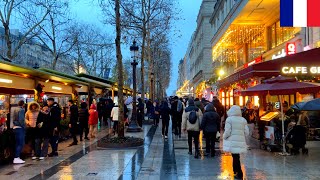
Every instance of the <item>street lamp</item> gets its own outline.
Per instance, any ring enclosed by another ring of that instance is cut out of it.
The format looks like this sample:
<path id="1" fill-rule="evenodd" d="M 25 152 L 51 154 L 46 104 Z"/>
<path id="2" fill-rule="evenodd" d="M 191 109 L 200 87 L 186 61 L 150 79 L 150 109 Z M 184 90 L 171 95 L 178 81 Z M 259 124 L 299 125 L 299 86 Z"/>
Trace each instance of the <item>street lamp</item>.
<path id="1" fill-rule="evenodd" d="M 136 91 L 136 66 L 139 64 L 136 62 L 136 58 L 138 58 L 138 52 L 139 48 L 136 44 L 136 41 L 134 40 L 132 45 L 130 47 L 131 57 L 133 58 L 133 62 L 131 64 L 133 67 L 133 105 L 132 116 L 128 127 L 127 132 L 141 132 L 142 130 L 142 128 L 138 125 L 137 120 L 137 114 Z"/>
<path id="2" fill-rule="evenodd" d="M 152 71 L 151 75 L 150 79 L 151 77 L 151 83 L 150 92 L 152 103 L 154 100 L 154 88 L 153 84 L 154 78 L 154 74 Z"/>

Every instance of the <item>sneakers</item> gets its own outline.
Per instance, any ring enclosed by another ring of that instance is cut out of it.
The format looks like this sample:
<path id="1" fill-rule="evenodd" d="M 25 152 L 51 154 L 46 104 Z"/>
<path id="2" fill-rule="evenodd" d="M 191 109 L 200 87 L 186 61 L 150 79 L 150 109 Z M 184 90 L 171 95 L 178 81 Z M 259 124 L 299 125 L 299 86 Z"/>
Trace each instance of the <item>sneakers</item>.
<path id="1" fill-rule="evenodd" d="M 39 160 L 44 160 L 44 157 L 40 157 Z"/>
<path id="2" fill-rule="evenodd" d="M 35 156 L 34 156 L 33 155 L 32 160 L 35 160 L 39 158 Z"/>
<path id="3" fill-rule="evenodd" d="M 16 164 L 24 164 L 26 162 L 22 160 L 23 159 L 18 158 L 14 158 L 13 163 Z"/>
<path id="4" fill-rule="evenodd" d="M 165 136 L 165 139 L 168 139 L 168 136 Z"/>

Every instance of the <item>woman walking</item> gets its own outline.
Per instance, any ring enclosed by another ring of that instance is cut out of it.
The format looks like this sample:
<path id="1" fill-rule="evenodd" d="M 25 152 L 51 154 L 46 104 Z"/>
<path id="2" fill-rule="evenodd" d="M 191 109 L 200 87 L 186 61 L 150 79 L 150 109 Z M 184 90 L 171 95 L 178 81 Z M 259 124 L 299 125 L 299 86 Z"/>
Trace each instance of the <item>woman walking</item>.
<path id="1" fill-rule="evenodd" d="M 37 124 L 38 132 L 35 141 L 35 156 L 41 160 L 44 160 L 48 153 L 48 148 L 50 132 L 49 121 L 49 109 L 48 105 L 44 105 L 38 116 L 37 120 Z M 42 148 L 41 146 L 42 144 Z"/>
<path id="2" fill-rule="evenodd" d="M 163 136 L 166 140 L 168 137 L 168 131 L 170 116 L 170 109 L 168 105 L 168 102 L 165 100 L 164 99 L 161 103 L 160 109 L 160 113 L 162 120 L 162 138 Z"/>
<path id="3" fill-rule="evenodd" d="M 35 147 L 35 140 L 37 135 L 37 131 L 36 124 L 38 116 L 40 112 L 40 105 L 36 102 L 31 102 L 28 106 L 28 111 L 26 112 L 25 119 L 26 124 L 27 128 L 27 138 L 30 142 L 31 140 L 31 145 L 32 149 L 34 152 L 32 159 L 33 160 L 37 159 L 38 157 L 36 156 Z"/>
<path id="4" fill-rule="evenodd" d="M 232 154 L 233 160 L 233 169 L 235 177 L 235 179 L 242 179 L 243 177 L 243 173 L 241 169 L 240 159 L 240 155 L 241 153 L 245 153 L 247 150 L 246 138 L 249 134 L 249 129 L 247 126 L 247 120 L 244 118 L 242 116 L 241 110 L 239 106 L 235 105 L 233 105 L 229 110 L 227 113 L 228 117 L 226 121 L 225 127 L 225 131 L 223 135 L 223 149 L 225 152 L 229 152 Z"/>
<path id="5" fill-rule="evenodd" d="M 89 112 L 89 124 L 90 128 L 89 133 L 91 138 L 95 138 L 96 136 L 97 127 L 98 121 L 99 116 L 97 110 L 96 111 L 96 106 L 93 104 L 91 104 Z"/>
<path id="6" fill-rule="evenodd" d="M 111 115 L 111 116 L 113 123 L 113 134 L 115 135 L 118 129 L 118 121 L 119 109 L 118 104 L 114 104 L 116 105 L 112 108 Z"/>

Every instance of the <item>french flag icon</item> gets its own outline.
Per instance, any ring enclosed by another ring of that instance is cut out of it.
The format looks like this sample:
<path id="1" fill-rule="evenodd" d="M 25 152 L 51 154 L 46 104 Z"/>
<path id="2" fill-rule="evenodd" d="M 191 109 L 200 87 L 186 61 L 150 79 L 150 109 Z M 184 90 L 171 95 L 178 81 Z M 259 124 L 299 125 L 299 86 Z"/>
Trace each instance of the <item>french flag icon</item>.
<path id="1" fill-rule="evenodd" d="M 280 26 L 283 27 L 320 27 L 320 0 L 280 0 Z"/>

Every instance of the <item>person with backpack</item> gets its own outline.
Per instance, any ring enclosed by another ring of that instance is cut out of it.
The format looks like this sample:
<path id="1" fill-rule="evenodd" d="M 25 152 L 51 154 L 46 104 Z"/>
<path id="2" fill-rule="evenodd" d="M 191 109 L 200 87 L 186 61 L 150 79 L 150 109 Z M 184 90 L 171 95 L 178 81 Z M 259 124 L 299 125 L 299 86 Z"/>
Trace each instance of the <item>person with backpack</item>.
<path id="1" fill-rule="evenodd" d="M 183 113 L 182 118 L 182 128 L 184 132 L 187 131 L 188 133 L 188 140 L 189 150 L 189 154 L 192 155 L 192 138 L 194 139 L 195 149 L 195 153 L 194 157 L 197 158 L 199 157 L 199 142 L 200 126 L 202 118 L 202 113 L 200 109 L 196 107 L 193 99 L 189 99 L 191 100 L 188 100 L 188 106 Z"/>
<path id="2" fill-rule="evenodd" d="M 206 155 L 210 154 L 211 152 L 211 157 L 214 157 L 215 155 L 215 142 L 217 133 L 220 129 L 220 124 L 221 119 L 217 112 L 216 112 L 214 107 L 212 103 L 210 103 L 206 106 L 206 110 L 203 116 L 203 118 L 201 124 L 201 128 L 199 129 L 203 130 L 204 135 L 206 140 Z"/>
<path id="3" fill-rule="evenodd" d="M 10 117 L 12 124 L 10 125 L 13 129 L 13 130 L 15 137 L 15 153 L 13 163 L 16 164 L 21 164 L 26 163 L 20 157 L 25 141 L 25 126 L 26 128 L 25 120 L 25 116 L 24 101 L 22 100 L 21 99 L 18 103 L 18 107 L 13 107 L 11 110 L 11 114 L 10 112 L 11 117 Z"/>
<path id="4" fill-rule="evenodd" d="M 168 137 L 168 132 L 170 116 L 170 109 L 168 105 L 168 103 L 166 99 L 165 99 L 161 102 L 160 109 L 160 113 L 162 120 L 162 138 L 163 136 L 166 140 Z"/>
<path id="5" fill-rule="evenodd" d="M 224 134 L 223 135 L 223 151 L 228 152 L 232 154 L 233 162 L 233 170 L 235 175 L 235 179 L 242 179 L 243 177 L 243 173 L 241 169 L 240 158 L 240 154 L 245 153 L 247 150 L 246 138 L 249 134 L 249 128 L 248 128 L 246 119 L 242 117 L 242 113 L 240 107 L 236 105 L 233 105 L 227 112 L 228 117 L 226 121 Z"/>

